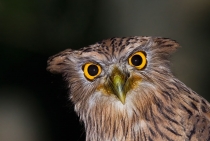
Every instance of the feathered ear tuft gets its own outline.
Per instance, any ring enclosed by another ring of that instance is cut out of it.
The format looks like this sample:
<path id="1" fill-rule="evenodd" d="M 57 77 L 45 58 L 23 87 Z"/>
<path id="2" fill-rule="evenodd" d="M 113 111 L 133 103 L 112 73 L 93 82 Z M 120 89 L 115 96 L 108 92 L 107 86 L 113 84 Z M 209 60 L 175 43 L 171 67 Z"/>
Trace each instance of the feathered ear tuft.
<path id="1" fill-rule="evenodd" d="M 157 49 L 161 52 L 166 52 L 164 53 L 170 54 L 176 51 L 179 46 L 180 48 L 180 45 L 174 40 L 167 38 L 162 38 L 158 37 L 153 39 L 155 46 L 154 44 L 153 49 Z"/>
<path id="2" fill-rule="evenodd" d="M 68 59 L 69 58 L 67 57 L 71 55 L 73 50 L 72 49 L 68 49 L 66 50 L 65 50 L 53 56 L 49 57 L 48 61 L 47 62 L 47 71 L 51 71 L 49 72 L 56 74 L 60 73 L 64 73 L 68 68 L 66 67 L 69 65 L 67 65 L 70 60 Z"/>

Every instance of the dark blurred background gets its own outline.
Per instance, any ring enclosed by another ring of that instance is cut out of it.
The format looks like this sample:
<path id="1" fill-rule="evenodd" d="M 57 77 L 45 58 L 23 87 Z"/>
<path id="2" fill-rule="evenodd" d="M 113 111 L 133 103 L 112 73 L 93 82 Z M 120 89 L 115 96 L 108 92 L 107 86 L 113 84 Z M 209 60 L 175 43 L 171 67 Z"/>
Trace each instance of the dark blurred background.
<path id="1" fill-rule="evenodd" d="M 65 0 L 39 0 L 35 1 L 23 0 L 0 0 L 0 141 L 57 141 L 84 140 L 85 135 L 83 126 L 79 122 L 79 118 L 75 115 L 72 104 L 68 99 L 66 85 L 63 81 L 60 75 L 53 75 L 46 71 L 46 62 L 49 56 L 53 55 L 67 48 L 71 48 L 75 49 L 92 44 L 100 40 L 112 37 L 135 36 L 145 35 L 150 36 L 159 36 L 171 38 L 177 40 L 182 46 L 174 55 L 172 59 L 172 69 L 175 75 L 188 86 L 210 101 L 209 89 L 210 85 L 210 61 L 209 57 L 210 51 L 210 0 L 179 0 L 173 1 L 161 0 L 157 1 L 121 0 L 108 0 L 104 1 L 100 0 L 79 0 L 75 1 Z"/>

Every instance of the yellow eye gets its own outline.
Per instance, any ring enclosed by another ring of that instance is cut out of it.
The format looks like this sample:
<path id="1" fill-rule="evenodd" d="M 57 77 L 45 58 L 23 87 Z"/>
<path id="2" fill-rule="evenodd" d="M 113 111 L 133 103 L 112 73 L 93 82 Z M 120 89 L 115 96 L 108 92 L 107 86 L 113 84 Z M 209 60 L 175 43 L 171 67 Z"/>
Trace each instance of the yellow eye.
<path id="1" fill-rule="evenodd" d="M 84 75 L 87 79 L 92 80 L 98 76 L 101 72 L 101 67 L 99 65 L 92 63 L 86 63 L 83 67 Z"/>
<path id="2" fill-rule="evenodd" d="M 129 65 L 136 67 L 138 69 L 143 69 L 146 65 L 147 62 L 145 53 L 141 52 L 137 52 L 135 53 L 129 57 L 128 61 Z"/>

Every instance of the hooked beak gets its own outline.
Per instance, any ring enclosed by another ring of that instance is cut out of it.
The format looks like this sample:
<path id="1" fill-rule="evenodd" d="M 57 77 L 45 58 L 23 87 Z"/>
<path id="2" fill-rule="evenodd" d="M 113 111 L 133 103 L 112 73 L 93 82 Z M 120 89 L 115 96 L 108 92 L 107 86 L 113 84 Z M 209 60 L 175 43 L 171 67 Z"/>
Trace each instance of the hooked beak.
<path id="1" fill-rule="evenodd" d="M 113 92 L 119 99 L 122 103 L 123 104 L 125 104 L 126 95 L 127 91 L 126 92 L 125 86 L 127 79 L 126 75 L 119 70 L 118 68 L 114 68 L 112 73 L 110 77 L 110 80 L 109 84 Z"/>

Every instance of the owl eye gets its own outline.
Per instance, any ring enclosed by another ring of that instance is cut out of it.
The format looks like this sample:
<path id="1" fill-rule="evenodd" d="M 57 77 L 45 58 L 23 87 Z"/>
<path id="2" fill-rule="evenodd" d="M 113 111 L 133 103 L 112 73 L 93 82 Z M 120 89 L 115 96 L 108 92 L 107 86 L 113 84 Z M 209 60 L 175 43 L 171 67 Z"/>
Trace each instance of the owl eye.
<path id="1" fill-rule="evenodd" d="M 145 53 L 141 52 L 137 52 L 135 53 L 128 58 L 128 61 L 129 65 L 136 67 L 138 69 L 143 69 L 146 65 L 147 62 Z"/>
<path id="2" fill-rule="evenodd" d="M 98 76 L 101 72 L 101 67 L 99 65 L 92 63 L 86 63 L 83 67 L 84 74 L 87 79 L 92 80 Z"/>

